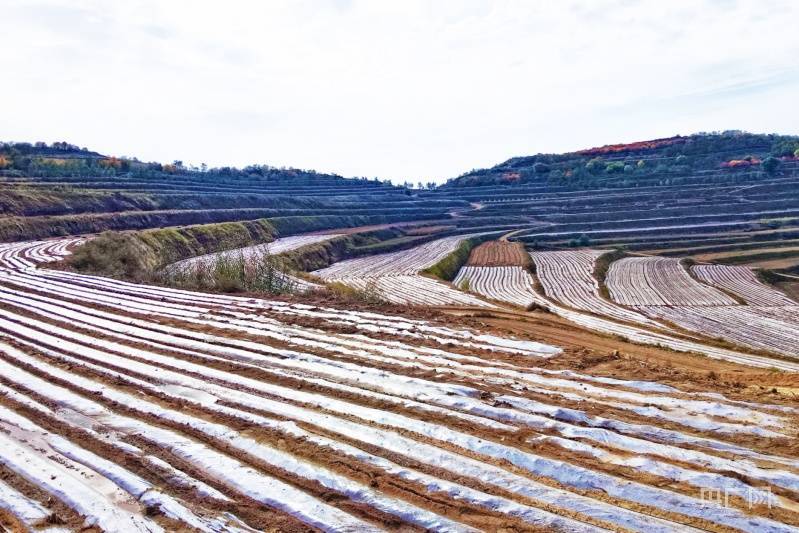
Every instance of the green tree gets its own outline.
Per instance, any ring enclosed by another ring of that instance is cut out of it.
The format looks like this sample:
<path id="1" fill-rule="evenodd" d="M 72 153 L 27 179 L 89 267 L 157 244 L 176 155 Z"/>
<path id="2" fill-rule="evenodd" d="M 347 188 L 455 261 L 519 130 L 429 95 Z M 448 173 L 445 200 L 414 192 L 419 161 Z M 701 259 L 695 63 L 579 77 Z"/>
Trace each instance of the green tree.
<path id="1" fill-rule="evenodd" d="M 799 158 L 799 148 L 797 148 L 794 153 L 794 157 L 797 158 Z"/>
<path id="2" fill-rule="evenodd" d="M 772 156 L 768 156 L 762 163 L 762 167 L 764 171 L 768 174 L 772 175 L 776 172 L 780 165 L 780 160 Z"/>
<path id="3" fill-rule="evenodd" d="M 592 174 L 599 174 L 603 169 L 604 171 L 605 166 L 600 158 L 594 158 L 587 163 L 585 167 L 588 172 Z"/>
<path id="4" fill-rule="evenodd" d="M 624 163 L 616 161 L 617 162 L 613 162 L 606 164 L 605 171 L 610 174 L 623 172 L 624 168 Z"/>
<path id="5" fill-rule="evenodd" d="M 771 154 L 776 157 L 789 156 L 796 153 L 797 150 L 799 150 L 799 141 L 793 140 L 782 140 L 775 143 L 772 147 Z"/>

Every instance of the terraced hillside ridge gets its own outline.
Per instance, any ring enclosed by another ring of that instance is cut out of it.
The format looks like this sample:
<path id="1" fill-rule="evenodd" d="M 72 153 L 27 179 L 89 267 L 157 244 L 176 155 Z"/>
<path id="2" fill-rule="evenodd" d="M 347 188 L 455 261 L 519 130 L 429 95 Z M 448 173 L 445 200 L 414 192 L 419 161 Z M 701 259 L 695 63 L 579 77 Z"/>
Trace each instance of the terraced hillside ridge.
<path id="1" fill-rule="evenodd" d="M 53 270 L 13 267 L 0 270 L 0 452 L 2 519 L 17 529 L 54 525 L 67 532 L 92 526 L 103 531 L 247 531 L 253 529 L 365 531 L 396 530 L 696 531 L 790 532 L 799 527 L 799 466 L 794 449 L 799 411 L 793 406 L 729 398 L 708 385 L 685 390 L 661 383 L 547 367 L 562 354 L 558 347 L 417 319 L 252 298 L 196 293 Z M 731 494 L 725 506 L 700 497 L 710 488 Z"/>
<path id="2" fill-rule="evenodd" d="M 384 299 L 392 303 L 424 305 L 463 305 L 490 306 L 487 302 L 456 290 L 441 282 L 419 275 L 421 271 L 434 265 L 455 251 L 461 243 L 475 235 L 457 235 L 434 240 L 413 248 L 390 253 L 367 256 L 341 261 L 323 269 L 311 273 L 328 282 L 339 282 L 360 290 L 374 290 Z"/>
<path id="3" fill-rule="evenodd" d="M 245 266 L 262 261 L 275 261 L 277 256 L 284 253 L 297 250 L 305 246 L 327 241 L 343 235 L 339 233 L 325 233 L 323 234 L 310 234 L 279 238 L 271 242 L 197 256 L 174 263 L 166 267 L 169 272 L 184 275 L 198 275 L 201 271 L 213 268 L 215 264 L 221 261 L 242 261 Z M 291 274 L 275 264 L 274 275 L 279 277 L 282 285 L 295 291 L 306 291 L 322 288 L 319 284 L 308 281 Z"/>
<path id="4" fill-rule="evenodd" d="M 503 226 L 510 231 L 522 230 L 509 238 L 535 248 L 624 246 L 633 251 L 689 257 L 701 261 L 758 266 L 791 273 L 799 273 L 799 199 L 795 193 L 799 184 L 799 162 L 794 155 L 799 143 L 796 137 L 759 135 L 733 131 L 715 134 L 702 134 L 585 150 L 567 154 L 544 154 L 513 158 L 492 168 L 470 171 L 437 190 L 419 192 L 421 198 L 465 200 L 482 208 L 464 212 L 457 222 L 462 227 L 490 223 Z"/>
<path id="5" fill-rule="evenodd" d="M 578 292 L 588 292 L 589 281 L 584 278 L 585 274 L 576 274 L 572 277 L 557 277 L 552 274 L 556 271 L 544 269 L 544 277 L 550 276 L 549 284 L 554 288 L 545 294 L 537 292 L 533 275 L 522 267 L 476 267 L 467 265 L 461 268 L 454 282 L 457 287 L 482 296 L 491 300 L 525 308 L 533 306 L 544 309 L 578 326 L 607 335 L 622 338 L 638 344 L 658 346 L 679 352 L 688 352 L 753 367 L 771 368 L 793 372 L 799 371 L 799 363 L 749 353 L 744 349 L 729 349 L 715 346 L 702 339 L 681 334 L 664 322 L 658 322 L 659 316 L 648 316 L 642 312 L 615 305 L 611 302 L 600 302 L 602 314 L 596 302 L 596 297 L 592 292 L 585 302 L 574 300 L 587 309 L 581 310 L 563 305 L 557 296 L 573 292 L 559 287 L 558 283 L 566 287 L 576 284 Z M 569 251 L 564 253 L 563 258 L 571 256 L 585 258 L 596 257 L 596 253 L 577 253 Z M 793 310 L 787 306 L 777 313 L 790 314 Z M 626 319 L 619 318 L 622 312 L 626 313 Z M 754 323 L 765 323 L 762 317 Z M 762 313 L 767 313 L 766 308 L 759 308 Z M 605 313 L 606 308 L 613 314 Z M 584 264 L 583 272 L 588 271 Z"/>
<path id="6" fill-rule="evenodd" d="M 297 249 L 307 245 L 326 241 L 342 235 L 338 233 L 323 233 L 325 234 L 301 235 L 279 238 L 272 242 L 203 255 L 184 260 L 174 264 L 173 268 L 189 268 L 193 265 L 207 261 L 210 261 L 217 257 L 232 257 L 241 255 L 246 258 L 261 253 L 266 253 L 272 255 L 277 255 Z"/>
<path id="7" fill-rule="evenodd" d="M 799 358 L 799 307 L 787 299 L 777 306 L 741 305 L 729 295 L 692 278 L 684 268 L 679 259 L 651 257 L 623 258 L 613 263 L 608 272 L 606 283 L 614 301 L 632 307 L 652 318 L 663 320 L 707 337 L 724 339 L 739 345 Z"/>
<path id="8" fill-rule="evenodd" d="M 519 231 L 509 238 L 535 248 L 547 247 L 624 245 L 631 250 L 799 273 L 799 160 L 795 158 L 799 137 L 729 132 L 677 137 L 595 148 L 566 154 L 544 154 L 513 158 L 492 168 L 471 171 L 433 190 L 396 187 L 372 180 L 348 179 L 336 175 L 256 165 L 242 169 L 222 168 L 204 171 L 109 157 L 70 146 L 1 145 L 0 155 L 10 162 L 0 173 L 0 240 L 33 239 L 55 235 L 94 233 L 109 229 L 122 230 L 276 217 L 385 216 L 387 221 L 429 220 L 433 226 L 455 226 L 462 232 L 497 230 Z"/>

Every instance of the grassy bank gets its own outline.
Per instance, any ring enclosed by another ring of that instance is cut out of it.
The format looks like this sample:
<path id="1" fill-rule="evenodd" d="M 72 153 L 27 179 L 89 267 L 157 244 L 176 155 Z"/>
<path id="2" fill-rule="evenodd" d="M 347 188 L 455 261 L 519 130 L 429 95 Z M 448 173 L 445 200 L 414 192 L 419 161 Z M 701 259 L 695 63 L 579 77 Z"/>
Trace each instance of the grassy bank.
<path id="1" fill-rule="evenodd" d="M 451 253 L 432 266 L 422 271 L 423 273 L 432 275 L 446 281 L 452 281 L 456 277 L 459 270 L 468 260 L 472 249 L 486 241 L 496 238 L 500 234 L 496 233 L 477 236 L 462 241 L 456 249 Z"/>
<path id="2" fill-rule="evenodd" d="M 136 232 L 106 232 L 82 246 L 67 261 L 68 266 L 79 271 L 132 279 L 147 279 L 156 271 L 167 265 L 186 258 L 268 242 L 280 237 L 328 229 L 373 225 L 395 222 L 394 217 L 357 215 L 349 216 L 330 215 L 326 216 L 284 217 L 156 229 Z"/>

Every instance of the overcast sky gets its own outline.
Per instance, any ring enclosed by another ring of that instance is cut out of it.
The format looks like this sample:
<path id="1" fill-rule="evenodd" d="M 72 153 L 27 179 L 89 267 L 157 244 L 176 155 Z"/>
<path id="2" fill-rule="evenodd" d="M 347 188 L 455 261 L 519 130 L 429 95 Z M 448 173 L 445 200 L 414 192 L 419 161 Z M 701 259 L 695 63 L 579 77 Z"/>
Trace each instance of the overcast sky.
<path id="1" fill-rule="evenodd" d="M 398 180 L 441 180 L 518 155 L 567 151 L 598 145 L 704 131 L 742 129 L 758 132 L 799 133 L 799 1 L 712 1 L 432 1 L 416 0 L 200 1 L 72 1 L 0 0 L 0 140 L 65 140 L 112 155 L 136 156 L 143 160 L 232 165 L 263 163 Z"/>

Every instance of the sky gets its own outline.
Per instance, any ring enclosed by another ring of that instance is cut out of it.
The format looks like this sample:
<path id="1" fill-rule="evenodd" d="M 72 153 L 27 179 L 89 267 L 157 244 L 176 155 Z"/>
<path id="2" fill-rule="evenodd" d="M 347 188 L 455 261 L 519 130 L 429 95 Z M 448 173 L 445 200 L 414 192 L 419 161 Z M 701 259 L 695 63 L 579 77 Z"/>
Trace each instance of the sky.
<path id="1" fill-rule="evenodd" d="M 256 163 L 402 181 L 442 181 L 472 169 L 492 166 L 514 156 L 571 151 L 588 147 L 698 132 L 733 129 L 799 135 L 799 2 L 791 0 L 650 0 L 522 1 L 458 0 L 272 0 L 254 1 L 102 0 L 0 0 L 0 141 L 66 141 L 111 155 L 134 156 L 146 161 L 239 166 Z"/>

